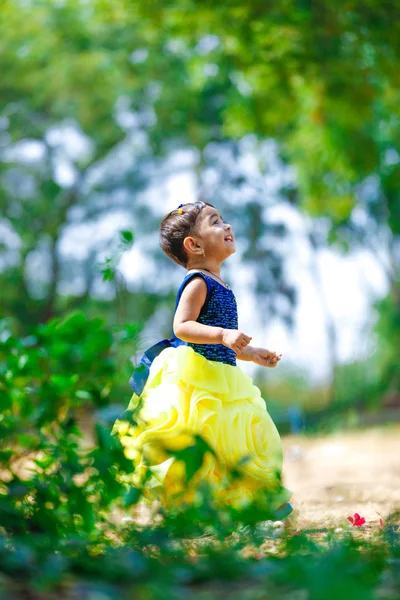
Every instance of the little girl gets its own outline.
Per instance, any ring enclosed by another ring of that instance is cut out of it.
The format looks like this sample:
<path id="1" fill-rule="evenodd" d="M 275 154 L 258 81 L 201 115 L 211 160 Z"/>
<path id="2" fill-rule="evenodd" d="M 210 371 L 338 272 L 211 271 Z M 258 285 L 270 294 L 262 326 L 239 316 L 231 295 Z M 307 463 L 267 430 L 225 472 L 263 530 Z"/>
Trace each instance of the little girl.
<path id="1" fill-rule="evenodd" d="M 280 485 L 282 462 L 281 440 L 258 389 L 236 363 L 237 359 L 254 362 L 265 367 L 275 367 L 282 355 L 249 344 L 252 338 L 238 329 L 237 308 L 234 293 L 220 276 L 221 264 L 235 252 L 235 241 L 231 227 L 211 204 L 196 202 L 182 205 L 162 219 L 160 230 L 160 243 L 163 250 L 170 258 L 187 269 L 187 273 L 178 291 L 173 326 L 173 336 L 155 345 L 146 352 L 130 381 L 134 392 L 127 411 L 135 411 L 133 422 L 122 417 L 116 421 L 112 433 L 120 438 L 125 454 L 136 463 L 134 484 L 142 484 L 167 505 L 183 499 L 188 502 L 194 499 L 196 487 L 205 479 L 218 500 L 238 508 L 246 506 L 260 491 L 268 494 L 268 501 L 275 518 L 285 518 L 293 509 L 287 502 L 291 493 Z M 211 451 L 205 452 L 201 466 L 188 483 L 185 478 L 185 463 L 178 459 L 184 449 L 193 446 L 201 436 Z M 230 477 L 233 469 L 237 477 Z"/>

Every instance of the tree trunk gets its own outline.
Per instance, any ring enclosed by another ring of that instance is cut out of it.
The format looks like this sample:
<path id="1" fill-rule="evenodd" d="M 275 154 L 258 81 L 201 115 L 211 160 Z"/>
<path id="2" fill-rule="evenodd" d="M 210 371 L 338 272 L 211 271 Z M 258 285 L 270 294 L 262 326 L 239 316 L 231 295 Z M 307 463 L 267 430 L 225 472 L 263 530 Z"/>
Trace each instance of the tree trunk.
<path id="1" fill-rule="evenodd" d="M 51 261 L 51 280 L 50 284 L 47 298 L 45 306 L 43 312 L 42 321 L 46 322 L 55 316 L 55 306 L 57 294 L 57 288 L 59 279 L 60 271 L 60 263 L 57 249 L 58 241 L 58 237 L 52 239 L 51 250 L 50 249 Z"/>
<path id="2" fill-rule="evenodd" d="M 316 287 L 320 298 L 320 302 L 325 316 L 325 323 L 328 342 L 327 346 L 328 350 L 328 357 L 330 377 L 328 392 L 328 403 L 332 404 L 335 395 L 337 367 L 339 363 L 337 344 L 337 336 L 336 325 L 329 309 L 323 287 L 321 274 L 317 255 L 318 249 L 322 246 L 319 246 L 316 240 L 316 233 L 311 225 L 308 235 L 312 251 L 311 254 L 311 272 L 313 275 Z"/>

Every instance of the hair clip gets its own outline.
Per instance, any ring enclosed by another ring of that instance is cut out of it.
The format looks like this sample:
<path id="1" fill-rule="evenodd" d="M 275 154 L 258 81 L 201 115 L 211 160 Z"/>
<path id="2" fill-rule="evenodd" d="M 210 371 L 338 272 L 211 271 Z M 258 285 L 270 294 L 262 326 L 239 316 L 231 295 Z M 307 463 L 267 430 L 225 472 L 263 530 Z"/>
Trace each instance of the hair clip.
<path id="1" fill-rule="evenodd" d="M 180 204 L 177 209 L 177 212 L 180 214 L 184 213 L 183 212 L 183 208 L 182 210 L 183 204 Z"/>

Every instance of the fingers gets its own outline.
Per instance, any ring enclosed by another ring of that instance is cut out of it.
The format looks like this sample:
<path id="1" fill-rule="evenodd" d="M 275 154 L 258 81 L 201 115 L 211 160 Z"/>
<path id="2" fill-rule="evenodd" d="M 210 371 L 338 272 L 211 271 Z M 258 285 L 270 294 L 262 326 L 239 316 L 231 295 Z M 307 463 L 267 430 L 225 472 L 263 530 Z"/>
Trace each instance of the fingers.
<path id="1" fill-rule="evenodd" d="M 263 366 L 271 368 L 272 368 L 276 367 L 279 361 L 281 360 L 282 354 L 278 355 L 274 352 L 270 352 L 266 355 L 262 355 L 261 353 L 258 357 L 258 360 L 254 361 Z"/>
<path id="2" fill-rule="evenodd" d="M 252 338 L 251 337 L 246 335 L 247 334 L 240 334 L 240 335 L 236 341 L 232 346 L 232 349 L 236 352 L 234 353 L 240 354 L 243 349 L 249 344 Z"/>
<path id="3" fill-rule="evenodd" d="M 239 338 L 236 343 L 240 348 L 243 348 L 247 346 L 250 342 L 252 338 L 244 334 L 242 334 Z"/>
<path id="4" fill-rule="evenodd" d="M 244 348 L 245 348 L 247 344 L 244 345 L 236 344 L 231 348 L 238 354 L 240 354 Z"/>
<path id="5" fill-rule="evenodd" d="M 246 347 L 251 341 L 252 337 L 240 332 L 236 330 L 223 330 L 222 339 L 222 343 L 230 348 L 236 352 L 240 352 L 240 350 Z"/>
<path id="6" fill-rule="evenodd" d="M 264 364 L 264 366 L 271 368 L 273 368 L 277 366 L 277 361 L 273 360 L 275 361 L 269 360 L 267 359 Z"/>

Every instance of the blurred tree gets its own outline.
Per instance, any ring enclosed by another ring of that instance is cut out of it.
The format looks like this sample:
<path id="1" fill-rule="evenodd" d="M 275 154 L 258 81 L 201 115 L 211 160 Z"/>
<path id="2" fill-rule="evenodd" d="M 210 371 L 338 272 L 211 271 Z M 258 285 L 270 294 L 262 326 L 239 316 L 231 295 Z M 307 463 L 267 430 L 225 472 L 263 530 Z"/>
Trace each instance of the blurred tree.
<path id="1" fill-rule="evenodd" d="M 60 246 L 64 232 L 70 224 L 87 222 L 95 229 L 101 218 L 112 209 L 122 211 L 132 204 L 129 188 L 139 191 L 146 184 L 142 168 L 148 154 L 143 129 L 142 93 L 143 82 L 129 58 L 142 36 L 134 34 L 140 24 L 131 29 L 128 42 L 122 4 L 112 8 L 99 3 L 90 6 L 75 2 L 66 3 L 42 2 L 33 5 L 17 2 L 4 2 L 1 8 L 0 30 L 1 106 L 1 152 L 3 164 L 0 175 L 0 214 L 5 218 L 11 232 L 18 235 L 20 260 L 17 267 L 6 269 L 1 276 L 9 291 L 2 299 L 3 312 L 13 312 L 25 323 L 49 319 L 55 311 L 57 295 L 62 281 L 84 280 L 81 301 L 90 296 L 95 261 L 111 250 L 109 241 L 99 241 L 86 252 L 82 246 L 81 258 L 72 265 L 62 260 Z M 120 101 L 127 92 L 136 101 L 131 113 Z M 127 116 L 137 116 L 136 127 L 126 125 Z M 122 145 L 127 146 L 125 165 L 121 161 Z"/>
<path id="2" fill-rule="evenodd" d="M 400 31 L 398 7 L 393 3 L 379 4 L 374 1 L 343 3 L 341 7 L 324 1 L 317 4 L 291 1 L 276 5 L 250 0 L 244 4 L 235 0 L 215 7 L 208 3 L 180 0 L 166 4 L 156 0 L 149 4 L 140 4 L 143 18 L 163 24 L 164 35 L 169 35 L 176 53 L 185 54 L 193 86 L 197 86 L 199 95 L 207 93 L 210 106 L 219 104 L 223 136 L 238 139 L 249 132 L 279 140 L 283 157 L 297 168 L 298 200 L 312 215 L 327 215 L 335 226 L 346 225 L 360 202 L 372 219 L 386 225 L 398 240 L 400 225 L 399 179 L 400 175 L 399 78 L 397 66 L 400 55 Z M 188 112 L 187 117 L 191 121 L 194 113 Z M 217 88 L 219 92 L 217 99 L 213 94 Z M 368 186 L 369 198 L 364 198 Z"/>
<path id="3" fill-rule="evenodd" d="M 400 313 L 400 126 L 400 95 L 398 64 L 400 57 L 400 32 L 399 7 L 394 3 L 361 2 L 357 0 L 335 4 L 324 1 L 317 3 L 296 0 L 275 4 L 250 0 L 245 3 L 236 0 L 216 6 L 208 2 L 176 0 L 167 4 L 157 0 L 140 6 L 144 18 L 163 23 L 164 30 L 186 56 L 194 85 L 202 92 L 218 82 L 223 136 L 236 140 L 251 132 L 262 138 L 270 137 L 278 141 L 282 158 L 296 168 L 296 183 L 287 190 L 289 197 L 316 218 L 328 219 L 330 226 L 328 241 L 344 251 L 359 246 L 370 248 L 380 261 L 388 279 L 394 304 L 392 325 L 396 327 Z M 335 363 L 334 330 L 329 324 L 332 362 Z M 394 341 L 393 352 L 399 352 Z"/>
<path id="4" fill-rule="evenodd" d="M 96 218 L 118 208 L 133 221 L 140 209 L 140 230 L 145 222 L 148 232 L 155 228 L 150 208 L 140 203 L 139 191 L 166 174 L 155 156 L 167 156 L 179 149 L 198 149 L 197 171 L 200 183 L 209 165 L 207 154 L 212 145 L 237 144 L 249 133 L 276 140 L 282 160 L 296 168 L 296 180 L 284 190 L 286 197 L 317 217 L 329 219 L 331 242 L 346 248 L 359 244 L 386 245 L 387 263 L 394 298 L 399 298 L 399 265 L 398 254 L 400 223 L 399 97 L 398 64 L 400 51 L 398 9 L 392 3 L 378 4 L 375 0 L 346 2 L 340 5 L 291 1 L 276 5 L 250 0 L 244 4 L 236 0 L 216 6 L 207 1 L 181 0 L 134 3 L 118 0 L 110 4 L 95 0 L 89 4 L 73 0 L 62 3 L 46 0 L 31 5 L 17 0 L 5 0 L 0 9 L 1 126 L 2 168 L 0 176 L 0 211 L 20 239 L 20 267 L 6 271 L 7 291 L 2 300 L 4 312 L 16 304 L 21 319 L 46 319 L 53 313 L 67 264 L 60 253 L 61 235 L 71 222 L 98 224 Z M 285 285 L 280 258 L 265 247 L 259 227 L 261 216 L 266 229 L 268 199 L 265 189 L 248 203 L 238 197 L 237 220 L 248 223 L 245 255 L 257 265 L 268 263 L 269 275 L 257 274 L 264 293 L 280 293 L 293 303 L 293 291 Z M 38 255 L 48 262 L 49 277 L 32 301 L 32 279 L 27 291 L 27 272 Z M 219 167 L 221 188 L 242 189 L 233 162 Z M 102 255 L 96 244 L 81 272 L 92 273 L 92 261 Z M 93 282 L 86 275 L 85 293 L 89 296 Z"/>
<path id="5" fill-rule="evenodd" d="M 176 52 L 186 56 L 193 86 L 197 86 L 199 95 L 207 92 L 211 107 L 216 104 L 215 91 L 219 87 L 218 101 L 225 136 L 237 139 L 250 132 L 280 140 L 285 156 L 298 168 L 298 182 L 304 205 L 318 214 L 324 212 L 340 221 L 350 216 L 355 203 L 354 186 L 386 166 L 386 175 L 381 173 L 382 187 L 394 193 L 398 161 L 399 134 L 398 121 L 400 115 L 397 65 L 400 53 L 400 30 L 398 8 L 394 3 L 380 4 L 374 1 L 344 3 L 340 6 L 325 2 L 316 4 L 292 0 L 278 5 L 251 0 L 244 4 L 236 0 L 215 7 L 209 2 L 198 3 L 193 0 L 176 0 L 167 4 L 155 0 L 150 3 L 140 3 L 140 9 L 146 22 L 163 23 L 163 35 L 169 35 Z M 395 194 L 387 201 L 393 215 L 392 227 L 400 217 Z M 388 158 L 393 167 L 388 170 Z"/>
<path id="6" fill-rule="evenodd" d="M 212 140 L 224 139 L 221 98 L 227 99 L 234 88 L 228 72 L 200 88 L 190 60 L 196 50 L 188 52 L 125 2 L 119 0 L 110 7 L 99 1 L 87 5 L 75 0 L 61 4 L 50 0 L 30 5 L 15 0 L 5 2 L 1 8 L 0 35 L 1 101 L 1 134 L 0 209 L 7 237 L 16 236 L 18 258 L 4 267 L 0 278 L 8 290 L 1 298 L 2 313 L 16 315 L 24 323 L 45 321 L 58 311 L 89 303 L 98 279 L 94 274 L 96 262 L 116 251 L 114 238 L 103 240 L 96 232 L 83 242 L 79 253 L 70 257 L 63 248 L 66 232 L 75 226 L 95 232 L 108 214 L 117 212 L 141 234 L 153 232 L 156 226 L 152 211 L 140 195 L 146 188 L 169 175 L 155 156 L 169 154 L 179 147 L 204 149 Z M 135 319 L 148 318 L 158 301 L 147 290 L 137 290 L 146 295 L 145 310 L 135 314 Z M 262 290 L 271 294 L 281 283 L 283 274 L 276 256 L 275 284 Z M 111 277 L 115 290 L 121 278 Z M 80 294 L 73 291 L 74 283 Z M 198 172 L 203 172 L 199 161 Z"/>

